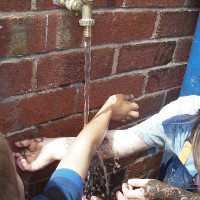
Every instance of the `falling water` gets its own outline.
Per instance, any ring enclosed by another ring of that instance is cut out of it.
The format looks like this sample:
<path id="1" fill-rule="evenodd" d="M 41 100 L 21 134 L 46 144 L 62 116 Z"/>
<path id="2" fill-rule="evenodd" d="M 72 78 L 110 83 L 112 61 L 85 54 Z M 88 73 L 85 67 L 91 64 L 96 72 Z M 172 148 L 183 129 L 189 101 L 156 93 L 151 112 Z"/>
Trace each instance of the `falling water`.
<path id="1" fill-rule="evenodd" d="M 85 81 L 84 96 L 85 100 L 84 111 L 84 124 L 85 126 L 88 122 L 89 110 L 89 97 L 90 81 L 90 74 L 89 74 L 91 67 L 91 38 L 89 37 L 84 37 L 83 39 L 85 55 L 85 63 L 84 67 L 85 77 Z"/>
<path id="2" fill-rule="evenodd" d="M 102 190 L 102 186 L 106 186 L 106 192 L 107 196 L 109 194 L 109 190 L 108 185 L 109 187 L 108 178 L 108 177 L 105 165 L 104 165 L 102 157 L 99 154 L 97 158 L 98 162 L 93 162 L 93 164 L 90 168 L 87 175 L 85 184 L 85 188 L 84 193 L 88 196 L 90 196 L 97 192 L 101 192 Z M 83 40 L 85 56 L 85 63 L 84 67 L 85 79 L 84 96 L 85 100 L 84 111 L 84 124 L 85 126 L 88 122 L 89 112 L 89 98 L 90 82 L 90 78 L 91 60 L 91 38 L 89 37 L 84 37 Z M 102 177 L 102 174 L 100 174 L 100 168 L 104 169 L 103 170 L 104 175 L 105 179 L 105 182 L 101 180 L 102 183 L 98 184 L 96 180 L 97 178 Z"/>

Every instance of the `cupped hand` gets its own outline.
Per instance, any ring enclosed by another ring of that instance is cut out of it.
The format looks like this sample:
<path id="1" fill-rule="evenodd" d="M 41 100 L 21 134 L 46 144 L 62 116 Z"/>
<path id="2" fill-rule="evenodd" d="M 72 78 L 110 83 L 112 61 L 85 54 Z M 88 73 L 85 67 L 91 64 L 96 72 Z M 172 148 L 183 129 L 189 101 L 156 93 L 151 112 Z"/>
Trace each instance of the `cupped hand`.
<path id="1" fill-rule="evenodd" d="M 132 101 L 134 96 L 133 95 L 129 95 L 117 94 L 110 97 L 109 98 L 106 103 L 111 105 L 112 107 L 112 115 L 111 120 L 120 121 L 122 122 L 129 121 L 133 118 L 137 118 L 139 115 L 138 109 L 139 107 L 136 103 Z"/>
<path id="2" fill-rule="evenodd" d="M 126 183 L 122 184 L 122 194 L 119 190 L 116 194 L 116 199 L 119 200 L 146 200 L 147 198 L 145 196 L 145 192 L 144 188 L 146 184 L 151 180 L 149 179 L 131 179 Z"/>
<path id="3" fill-rule="evenodd" d="M 61 160 L 64 156 L 66 154 L 68 145 L 73 142 L 74 138 L 63 138 L 37 138 L 35 139 L 28 139 L 16 142 L 15 145 L 19 148 L 23 149 L 22 153 L 13 153 L 14 158 L 15 156 L 15 161 L 18 167 L 23 171 L 29 171 L 33 172 L 44 168 L 51 163 L 56 160 Z"/>

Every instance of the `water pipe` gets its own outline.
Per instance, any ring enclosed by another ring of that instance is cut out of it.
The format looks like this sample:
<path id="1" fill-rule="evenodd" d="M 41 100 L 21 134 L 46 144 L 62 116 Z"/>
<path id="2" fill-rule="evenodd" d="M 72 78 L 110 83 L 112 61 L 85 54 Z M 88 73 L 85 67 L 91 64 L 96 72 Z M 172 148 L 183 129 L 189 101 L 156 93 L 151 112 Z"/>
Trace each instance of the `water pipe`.
<path id="1" fill-rule="evenodd" d="M 194 36 L 193 43 L 191 49 L 190 56 L 188 62 L 187 67 L 182 85 L 180 96 L 199 95 L 200 95 L 200 14 L 199 16 Z"/>
<path id="2" fill-rule="evenodd" d="M 84 27 L 83 34 L 84 37 L 91 37 L 91 27 L 94 25 L 95 21 L 96 20 L 92 19 L 92 4 L 94 0 L 53 0 L 54 4 L 64 6 L 68 9 L 76 13 L 75 14 L 77 17 L 79 13 L 82 13 L 82 19 L 79 20 L 79 25 Z"/>

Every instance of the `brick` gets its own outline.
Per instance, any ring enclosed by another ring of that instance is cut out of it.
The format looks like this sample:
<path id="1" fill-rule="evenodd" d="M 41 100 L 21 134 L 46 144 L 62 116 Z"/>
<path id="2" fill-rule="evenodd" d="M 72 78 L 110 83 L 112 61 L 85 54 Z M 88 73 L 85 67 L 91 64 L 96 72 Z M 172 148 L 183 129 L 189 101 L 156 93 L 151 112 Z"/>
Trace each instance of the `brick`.
<path id="1" fill-rule="evenodd" d="M 23 94 L 27 93 L 31 91 L 31 82 L 33 75 L 33 61 L 29 60 L 25 61 L 16 63 L 10 63 L 0 64 L 0 98 L 5 97 L 11 96 L 19 94 Z"/>
<path id="2" fill-rule="evenodd" d="M 200 1 L 198 0 L 187 0 L 186 2 L 186 6 L 196 7 L 199 8 L 200 6 Z"/>
<path id="3" fill-rule="evenodd" d="M 94 1 L 93 6 L 96 7 L 121 7 L 123 3 L 123 0 L 102 0 L 100 1 Z"/>
<path id="4" fill-rule="evenodd" d="M 159 94 L 161 95 L 155 95 L 148 97 L 143 98 L 138 101 L 135 102 L 139 105 L 139 111 L 140 115 L 138 119 L 141 119 L 152 115 L 157 113 L 158 112 L 159 112 L 162 107 L 164 100 L 164 94 Z"/>
<path id="5" fill-rule="evenodd" d="M 38 94 L 28 98 L 13 102 L 5 103 L 0 104 L 0 112 L 2 113 L 0 116 L 0 131 L 4 133 L 17 130 L 22 129 L 29 126 L 65 116 L 74 113 L 74 104 L 76 91 L 75 88 L 70 88 L 49 93 L 45 94 Z"/>
<path id="6" fill-rule="evenodd" d="M 49 55 L 45 56 L 39 61 L 38 70 L 38 89 L 40 90 L 48 88 L 56 87 L 60 85 L 63 85 L 81 81 L 84 80 L 84 64 L 85 64 L 83 51 L 78 51 L 66 54 L 61 54 Z M 92 60 L 90 74 L 91 79 L 107 76 L 111 74 L 114 54 L 114 49 L 110 48 L 103 48 L 101 49 L 97 49 L 92 51 Z"/>
<path id="7" fill-rule="evenodd" d="M 114 161 L 114 159 L 112 158 L 104 160 L 104 165 L 106 166 L 108 174 L 109 173 L 113 173 L 113 168 L 115 168 L 115 170 L 119 170 L 123 167 L 134 162 L 136 161 L 134 160 L 136 160 L 147 155 L 148 153 L 145 151 L 141 152 L 135 153 L 134 154 L 124 158 L 122 158 L 115 160 L 115 162 Z M 114 163 L 117 162 L 116 163 L 119 164 L 120 168 L 119 169 L 115 166 L 117 165 Z"/>
<path id="8" fill-rule="evenodd" d="M 114 58 L 114 54 L 115 50 L 114 48 L 102 48 L 98 49 L 92 50 L 92 66 L 90 72 L 91 79 L 93 79 L 103 77 L 110 75 L 111 75 L 113 62 Z"/>
<path id="9" fill-rule="evenodd" d="M 47 137 L 51 138 L 58 137 L 75 137 L 79 134 L 83 127 L 84 126 L 83 115 L 79 116 L 71 116 L 71 117 L 66 119 L 62 119 L 58 121 L 55 121 L 49 124 L 43 125 L 39 127 L 39 136 L 42 137 Z"/>
<path id="10" fill-rule="evenodd" d="M 82 46 L 82 39 L 83 31 L 83 27 L 79 26 L 79 17 L 77 17 L 71 12 L 60 12 L 62 13 L 57 13 L 57 29 L 56 48 L 59 49 L 63 49 L 73 47 L 78 47 Z"/>
<path id="11" fill-rule="evenodd" d="M 39 171 L 33 172 L 35 173 L 31 173 L 30 180 L 32 182 L 39 181 L 37 180 L 42 180 L 51 176 L 54 171 L 55 171 L 57 166 L 59 162 L 60 161 L 57 161 L 53 162 L 53 163 L 49 165 L 45 168 Z"/>
<path id="12" fill-rule="evenodd" d="M 27 130 L 23 131 L 23 130 L 20 132 L 11 136 L 7 137 L 7 141 L 8 140 L 10 145 L 13 152 L 18 152 L 21 150 L 15 146 L 15 142 L 27 139 L 32 139 L 38 137 L 38 132 L 37 128 L 35 128 L 33 129 Z"/>
<path id="13" fill-rule="evenodd" d="M 36 6 L 37 10 L 47 10 L 60 8 L 59 9 L 62 7 L 58 6 L 57 6 L 53 4 L 53 0 L 52 1 L 38 0 L 36 2 Z M 64 6 L 63 9 L 66 9 Z"/>
<path id="14" fill-rule="evenodd" d="M 127 0 L 126 3 L 126 7 L 177 7 L 184 6 L 184 4 L 185 0 L 161 0 L 163 1 L 157 0 L 139 0 L 135 1 L 131 0 Z"/>
<path id="15" fill-rule="evenodd" d="M 72 24 L 77 24 L 72 26 L 77 27 L 78 27 L 78 22 L 73 20 L 75 20 L 75 16 L 74 19 L 72 13 L 65 12 L 63 13 L 58 13 L 57 16 L 57 29 L 56 44 L 56 48 L 59 49 L 69 48 L 71 46 L 72 40 L 72 36 L 70 28 L 71 28 Z M 79 33 L 80 31 L 78 33 L 80 34 L 78 38 L 82 37 L 81 36 L 81 33 Z M 76 29 L 72 32 L 76 33 L 77 31 Z M 77 33 L 76 36 L 74 37 L 77 37 Z"/>
<path id="16" fill-rule="evenodd" d="M 162 160 L 162 156 L 163 154 L 161 153 L 157 153 L 159 154 L 153 155 L 150 157 L 142 159 L 141 161 L 135 164 L 129 166 L 129 168 L 127 172 L 126 179 L 126 181 L 131 178 L 137 178 L 141 176 L 141 175 L 146 173 L 148 171 L 152 169 L 156 169 L 159 168 Z"/>
<path id="17" fill-rule="evenodd" d="M 154 26 L 156 18 L 156 13 L 154 12 L 134 12 L 130 11 L 124 12 L 117 11 L 115 12 L 103 12 L 95 13 L 94 15 L 95 23 L 96 25 L 92 28 L 93 34 L 93 44 L 95 45 L 104 43 L 117 42 L 123 42 L 127 41 L 140 39 L 149 38 L 151 37 L 154 30 Z"/>
<path id="18" fill-rule="evenodd" d="M 149 77 L 147 85 L 146 90 L 147 93 L 169 88 L 179 86 L 182 84 L 183 79 L 186 67 L 185 65 L 179 65 L 181 66 L 172 67 L 163 69 L 155 70 L 149 72 Z"/>
<path id="19" fill-rule="evenodd" d="M 0 53 L 0 57 L 6 57 L 22 55 L 26 54 L 30 54 L 38 52 L 48 51 L 52 50 L 56 48 L 56 32 L 55 30 L 57 26 L 57 13 L 52 13 L 50 14 L 44 14 L 38 15 L 36 14 L 7 17 L 0 19 L 0 23 L 3 28 L 0 29 L 0 43 L 2 46 L 2 52 Z"/>
<path id="20" fill-rule="evenodd" d="M 57 18 L 57 14 L 55 13 L 47 13 L 49 14 L 45 14 L 28 16 L 26 20 L 26 28 L 27 48 L 27 53 L 30 54 L 37 52 L 49 51 L 55 49 L 56 45 L 56 32 L 55 30 Z"/>
<path id="21" fill-rule="evenodd" d="M 44 190 L 49 180 L 50 179 L 44 179 L 46 180 L 42 180 L 39 182 L 33 183 L 29 185 L 29 189 L 28 193 L 29 191 L 29 196 L 26 196 L 26 199 L 31 199 L 35 197 L 44 193 Z"/>
<path id="22" fill-rule="evenodd" d="M 149 173 L 151 174 L 147 175 L 149 176 L 145 178 L 152 179 L 158 179 L 159 174 L 160 170 L 160 166 L 159 168 L 152 170 L 153 171 Z"/>
<path id="23" fill-rule="evenodd" d="M 146 44 L 130 45 L 124 46 L 120 49 L 119 60 L 118 59 L 117 73 L 135 70 L 136 69 L 140 69 L 145 68 L 162 65 L 166 64 L 172 61 L 172 58 L 173 54 L 176 44 L 175 42 L 164 42 L 160 43 L 150 43 Z"/>
<path id="24" fill-rule="evenodd" d="M 157 37 L 173 37 L 180 36 L 193 35 L 195 30 L 196 24 L 198 17 L 198 12 L 196 11 L 184 11 L 182 12 L 165 12 L 161 13 L 160 18 L 160 19 L 157 31 Z"/>
<path id="25" fill-rule="evenodd" d="M 109 185 L 110 190 L 112 190 L 117 187 L 118 187 L 124 183 L 124 177 L 125 179 L 126 170 L 124 169 L 120 169 L 122 170 L 117 171 L 117 173 L 113 174 L 110 175 L 110 187 Z"/>
<path id="26" fill-rule="evenodd" d="M 90 108 L 92 109 L 97 108 L 103 105 L 109 96 L 120 93 L 125 94 L 134 94 L 134 96 L 138 96 L 141 95 L 143 86 L 144 84 L 144 76 L 141 74 L 133 74 L 135 75 L 131 75 L 123 76 L 118 78 L 114 78 L 100 81 L 92 83 L 91 85 L 90 92 Z M 79 111 L 83 111 L 84 102 L 83 93 L 83 88 L 80 94 L 80 100 L 78 109 Z"/>
<path id="27" fill-rule="evenodd" d="M 84 56 L 82 52 L 78 51 L 79 52 L 75 52 L 67 54 L 61 54 L 49 55 L 42 57 L 42 58 L 39 62 L 37 74 L 38 76 L 38 89 L 40 90 L 48 88 L 56 87 L 60 85 L 69 84 L 74 82 L 81 81 L 84 79 L 84 69 L 83 71 L 84 63 Z"/>
<path id="28" fill-rule="evenodd" d="M 167 95 L 165 101 L 165 105 L 166 105 L 175 100 L 179 97 L 180 92 L 181 88 L 176 88 L 174 89 L 173 89 L 167 92 Z"/>
<path id="29" fill-rule="evenodd" d="M 11 28 L 9 22 L 8 24 L 9 20 L 5 19 L 0 19 L 0 27 L 1 25 L 0 34 L 0 58 L 2 57 L 6 57 L 9 51 L 9 47 L 11 34 Z"/>
<path id="30" fill-rule="evenodd" d="M 181 39 L 183 40 L 179 40 L 178 43 L 176 53 L 174 57 L 176 63 L 177 62 L 181 62 L 186 61 L 188 60 L 191 47 L 192 43 L 192 39 Z"/>
<path id="31" fill-rule="evenodd" d="M 31 8 L 31 1 L 23 0 L 18 1 L 10 0 L 4 1 L 6 0 L 2 0 L 1 2 L 0 0 L 0 11 L 19 11 L 30 10 Z"/>

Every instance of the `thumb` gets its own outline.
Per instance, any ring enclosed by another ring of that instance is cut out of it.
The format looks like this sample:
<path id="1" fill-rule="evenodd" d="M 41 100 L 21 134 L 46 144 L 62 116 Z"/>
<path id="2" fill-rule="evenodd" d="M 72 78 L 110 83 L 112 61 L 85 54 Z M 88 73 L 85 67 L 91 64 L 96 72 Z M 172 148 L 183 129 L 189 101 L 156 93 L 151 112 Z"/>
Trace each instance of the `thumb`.
<path id="1" fill-rule="evenodd" d="M 116 193 L 116 199 L 119 200 L 127 200 L 126 196 L 125 198 L 124 195 L 119 191 L 117 192 Z"/>
<path id="2" fill-rule="evenodd" d="M 150 180 L 151 179 L 129 179 L 128 182 L 129 185 L 136 187 L 142 187 L 146 185 Z"/>

